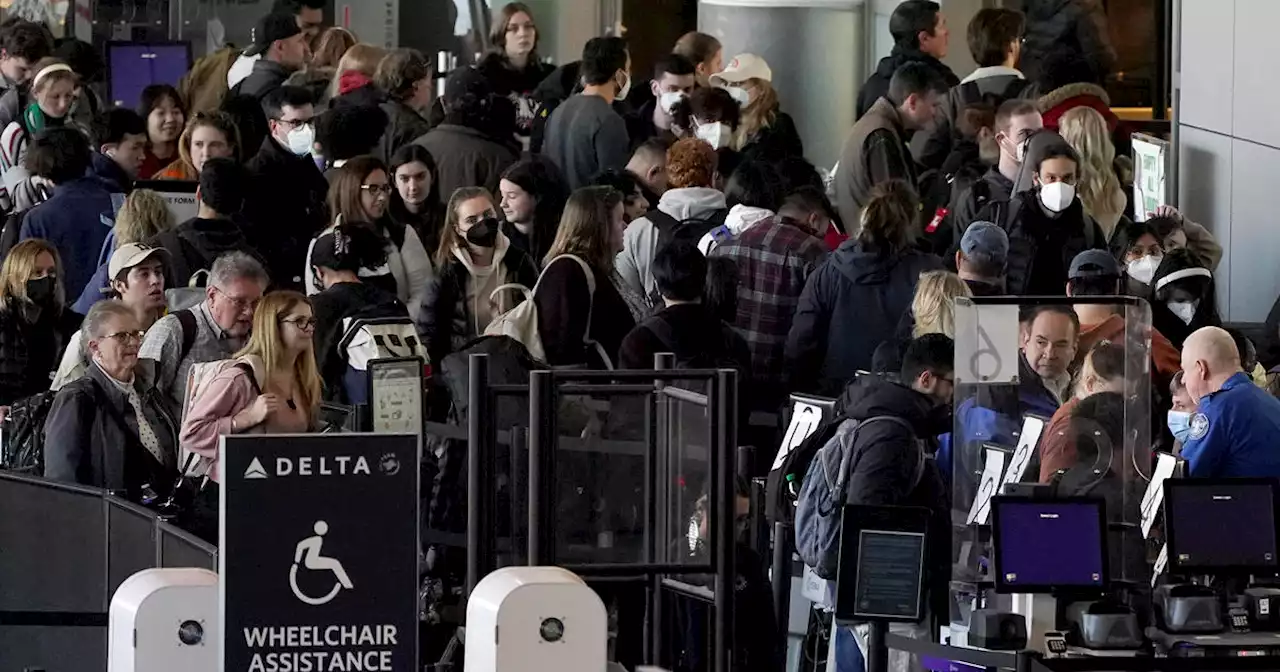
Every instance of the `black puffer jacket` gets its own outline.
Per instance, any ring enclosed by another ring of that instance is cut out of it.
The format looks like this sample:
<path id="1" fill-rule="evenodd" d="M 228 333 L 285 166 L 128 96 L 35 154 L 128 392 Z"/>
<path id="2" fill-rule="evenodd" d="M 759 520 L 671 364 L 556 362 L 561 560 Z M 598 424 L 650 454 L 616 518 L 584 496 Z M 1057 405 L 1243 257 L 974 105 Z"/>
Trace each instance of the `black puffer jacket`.
<path id="1" fill-rule="evenodd" d="M 255 257 L 266 266 L 266 261 L 245 234 L 245 228 L 238 222 L 228 219 L 208 219 L 194 218 L 158 235 L 146 242 L 152 246 L 165 248 L 170 254 L 169 270 L 172 282 L 169 287 L 187 287 L 192 276 L 198 271 L 211 269 L 214 260 L 226 252 L 241 251 Z"/>
<path id="2" fill-rule="evenodd" d="M 877 100 L 888 93 L 890 81 L 895 71 L 901 66 L 911 62 L 921 62 L 937 72 L 946 82 L 948 89 L 957 85 L 961 82 L 950 68 L 934 57 L 914 49 L 905 49 L 896 45 L 889 55 L 880 61 L 876 71 L 868 78 L 859 92 L 856 113 L 859 118 L 866 113 Z"/>
<path id="3" fill-rule="evenodd" d="M 1094 77 L 1093 83 L 1102 83 L 1114 67 L 1117 56 L 1109 36 L 1106 13 L 1101 0 L 1023 0 L 1023 11 L 1026 16 L 1026 29 L 1020 66 L 1026 76 L 1033 82 L 1041 83 L 1047 74 L 1046 69 L 1056 61 L 1067 60 L 1082 60 Z"/>
<path id="4" fill-rule="evenodd" d="M 1007 205 L 1007 215 L 1004 222 L 998 222 L 1009 237 L 1009 249 L 1007 261 L 1007 288 L 1010 295 L 1060 296 L 1064 294 L 1068 271 L 1075 256 L 1088 249 L 1107 249 L 1107 241 L 1100 227 L 1086 214 L 1078 197 L 1064 212 L 1055 217 L 1050 217 L 1040 202 L 1038 188 L 1016 195 Z M 988 219 L 985 213 L 978 216 L 980 220 Z"/>
<path id="5" fill-rule="evenodd" d="M 35 322 L 29 322 L 19 305 L 23 302 L 17 299 L 11 299 L 12 308 L 0 309 L 0 405 L 8 405 L 14 401 L 48 389 L 50 384 L 50 373 L 56 369 L 64 340 L 63 335 L 64 317 L 50 310 L 43 310 Z"/>

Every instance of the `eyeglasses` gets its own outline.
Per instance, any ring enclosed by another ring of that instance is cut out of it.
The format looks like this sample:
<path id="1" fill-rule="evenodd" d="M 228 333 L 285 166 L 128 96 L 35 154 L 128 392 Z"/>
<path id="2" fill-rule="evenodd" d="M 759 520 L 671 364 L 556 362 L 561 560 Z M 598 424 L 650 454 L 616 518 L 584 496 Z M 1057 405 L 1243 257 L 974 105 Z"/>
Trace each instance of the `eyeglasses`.
<path id="1" fill-rule="evenodd" d="M 248 298 L 231 296 L 224 291 L 215 287 L 219 293 L 223 296 L 240 312 L 248 311 L 251 312 L 255 311 L 257 306 L 262 297 Z"/>
<path id="2" fill-rule="evenodd" d="M 290 130 L 305 126 L 311 125 L 313 121 L 312 119 L 303 119 L 293 120 L 277 119 L 276 122 L 283 125 L 287 126 Z"/>
<path id="3" fill-rule="evenodd" d="M 317 325 L 317 320 L 314 318 L 300 318 L 286 319 L 281 319 L 279 323 L 286 324 L 291 324 L 300 330 L 305 331 L 314 330 Z"/>
<path id="4" fill-rule="evenodd" d="M 375 196 L 380 195 L 389 195 L 393 189 L 391 185 L 385 184 L 366 184 L 361 186 L 361 191 L 372 192 Z"/>
<path id="5" fill-rule="evenodd" d="M 121 331 L 104 336 L 105 339 L 115 340 L 126 344 L 131 342 L 140 343 L 144 340 L 145 331 Z"/>

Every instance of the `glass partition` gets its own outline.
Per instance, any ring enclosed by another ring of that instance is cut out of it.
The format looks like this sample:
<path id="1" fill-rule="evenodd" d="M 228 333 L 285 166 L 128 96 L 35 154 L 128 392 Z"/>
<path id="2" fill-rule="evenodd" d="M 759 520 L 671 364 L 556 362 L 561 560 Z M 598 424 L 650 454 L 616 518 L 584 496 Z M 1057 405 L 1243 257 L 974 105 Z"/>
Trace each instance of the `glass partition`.
<path id="1" fill-rule="evenodd" d="M 953 581 L 974 591 L 988 588 L 992 583 L 990 498 L 996 494 L 1034 494 L 1047 497 L 1087 496 L 1104 499 L 1108 521 L 1109 573 L 1113 581 L 1138 582 L 1149 581 L 1150 569 L 1140 524 L 1140 502 L 1150 475 L 1153 377 L 1150 354 L 1151 322 L 1149 306 L 1141 300 L 1124 297 L 1030 299 L 1002 298 L 956 300 L 956 375 L 953 434 L 939 456 L 944 473 L 950 473 L 952 492 Z"/>

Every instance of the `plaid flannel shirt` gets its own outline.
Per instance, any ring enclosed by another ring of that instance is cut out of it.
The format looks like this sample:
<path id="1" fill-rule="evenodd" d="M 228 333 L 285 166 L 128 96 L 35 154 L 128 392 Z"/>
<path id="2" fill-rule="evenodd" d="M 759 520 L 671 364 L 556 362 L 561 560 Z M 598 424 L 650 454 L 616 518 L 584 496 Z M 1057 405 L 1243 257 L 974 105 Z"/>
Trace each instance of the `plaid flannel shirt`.
<path id="1" fill-rule="evenodd" d="M 713 249 L 711 255 L 732 259 L 738 267 L 739 279 L 737 316 L 734 325 L 750 345 L 752 377 L 759 383 L 778 384 L 784 383 L 784 349 L 801 293 L 810 275 L 829 255 L 829 250 L 821 238 L 816 237 L 793 222 L 780 217 L 775 217 L 759 223 Z"/>

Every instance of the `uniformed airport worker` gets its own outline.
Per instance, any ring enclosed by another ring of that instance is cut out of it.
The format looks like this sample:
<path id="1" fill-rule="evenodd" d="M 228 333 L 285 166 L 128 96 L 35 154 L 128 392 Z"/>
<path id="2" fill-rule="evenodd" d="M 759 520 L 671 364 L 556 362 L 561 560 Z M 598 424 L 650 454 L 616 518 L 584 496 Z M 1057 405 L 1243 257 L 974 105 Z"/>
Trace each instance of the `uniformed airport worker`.
<path id="1" fill-rule="evenodd" d="M 1198 403 L 1198 411 L 1192 415 L 1189 433 L 1181 454 L 1188 462 L 1191 477 L 1280 477 L 1280 451 L 1275 442 L 1280 433 L 1280 401 L 1255 385 L 1241 367 L 1239 353 L 1231 335 L 1221 328 L 1207 327 L 1194 332 L 1185 342 L 1181 357 L 1185 385 L 1192 399 Z"/>

